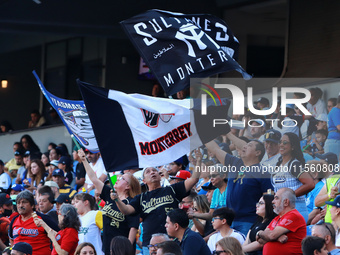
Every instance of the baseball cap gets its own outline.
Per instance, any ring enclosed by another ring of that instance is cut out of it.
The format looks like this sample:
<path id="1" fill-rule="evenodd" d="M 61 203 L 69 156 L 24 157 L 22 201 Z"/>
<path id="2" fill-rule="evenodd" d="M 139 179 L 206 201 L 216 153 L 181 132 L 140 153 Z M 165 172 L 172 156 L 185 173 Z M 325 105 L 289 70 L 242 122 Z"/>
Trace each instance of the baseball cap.
<path id="1" fill-rule="evenodd" d="M 16 150 L 14 153 L 15 156 L 23 156 L 25 153 L 25 151 L 18 149 L 20 150 Z"/>
<path id="2" fill-rule="evenodd" d="M 278 144 L 281 138 L 281 133 L 279 131 L 272 129 L 270 129 L 266 131 L 264 135 L 265 139 L 263 140 L 266 141 L 273 142 Z"/>
<path id="3" fill-rule="evenodd" d="M 205 186 L 206 185 L 202 185 L 201 189 L 202 187 L 202 189 L 207 191 L 210 190 L 215 190 L 216 188 L 210 181 L 209 184 Z"/>
<path id="4" fill-rule="evenodd" d="M 21 191 L 25 190 L 25 188 L 20 184 L 13 184 L 11 188 L 13 190 L 22 192 Z"/>
<path id="5" fill-rule="evenodd" d="M 177 164 L 181 164 L 185 167 L 184 168 L 188 165 L 188 159 L 186 155 L 184 155 L 178 159 L 173 162 L 176 162 Z"/>
<path id="6" fill-rule="evenodd" d="M 0 165 L 4 166 L 4 162 L 0 159 Z"/>
<path id="7" fill-rule="evenodd" d="M 19 242 L 13 245 L 12 250 L 18 251 L 28 255 L 32 255 L 32 246 L 29 244 L 25 242 Z"/>
<path id="8" fill-rule="evenodd" d="M 268 99 L 264 97 L 260 97 L 259 99 L 254 102 L 255 103 L 262 103 L 266 105 L 269 105 L 269 100 Z"/>
<path id="9" fill-rule="evenodd" d="M 30 156 L 30 151 L 25 151 L 24 155 L 23 156 L 25 157 Z"/>
<path id="10" fill-rule="evenodd" d="M 56 167 L 58 167 L 58 160 L 53 160 L 47 164 L 47 166 L 52 165 Z"/>
<path id="11" fill-rule="evenodd" d="M 325 160 L 328 164 L 330 164 L 334 165 L 339 163 L 338 160 L 338 158 L 336 154 L 331 152 L 327 152 L 329 153 L 321 154 L 315 154 L 315 158 L 316 156 L 317 158 Z"/>
<path id="12" fill-rule="evenodd" d="M 59 159 L 58 163 L 59 163 L 69 166 L 72 164 L 72 160 L 67 156 L 63 156 Z"/>
<path id="13" fill-rule="evenodd" d="M 68 194 L 60 194 L 56 200 L 56 203 L 62 204 L 63 203 L 71 203 L 71 199 L 70 199 Z"/>
<path id="14" fill-rule="evenodd" d="M 177 172 L 176 175 L 177 176 L 172 176 L 169 178 L 174 179 L 180 179 L 185 180 L 191 177 L 191 175 L 189 171 L 183 170 L 181 170 Z"/>
<path id="15" fill-rule="evenodd" d="M 52 181 L 47 181 L 43 184 L 50 187 L 54 187 L 59 188 L 58 184 L 56 182 Z"/>
<path id="16" fill-rule="evenodd" d="M 64 172 L 60 169 L 55 169 L 52 174 L 52 176 L 59 176 L 64 177 Z"/>
<path id="17" fill-rule="evenodd" d="M 325 203 L 332 206 L 340 207 L 340 196 L 338 196 L 332 201 L 326 201 Z"/>
<path id="18" fill-rule="evenodd" d="M 295 105 L 293 104 L 288 104 L 287 103 L 286 108 L 293 109 L 294 110 L 295 109 Z"/>
<path id="19" fill-rule="evenodd" d="M 0 196 L 0 205 L 8 204 L 12 204 L 12 201 L 10 195 L 6 193 L 1 193 Z"/>
<path id="20" fill-rule="evenodd" d="M 327 114 L 324 113 L 319 115 L 316 117 L 316 120 L 320 121 L 324 121 L 327 122 L 328 121 Z"/>
<path id="21" fill-rule="evenodd" d="M 261 125 L 261 126 L 265 126 L 265 124 L 266 124 L 264 120 L 260 119 L 251 119 L 250 122 L 251 125 L 253 121 L 254 122 L 255 122 Z"/>

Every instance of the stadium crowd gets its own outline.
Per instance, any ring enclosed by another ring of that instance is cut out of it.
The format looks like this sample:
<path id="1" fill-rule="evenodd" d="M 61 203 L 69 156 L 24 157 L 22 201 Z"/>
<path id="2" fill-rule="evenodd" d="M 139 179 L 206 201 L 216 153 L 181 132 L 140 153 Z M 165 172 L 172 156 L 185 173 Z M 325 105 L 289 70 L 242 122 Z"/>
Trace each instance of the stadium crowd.
<path id="1" fill-rule="evenodd" d="M 294 254 L 340 254 L 340 180 L 339 165 L 340 143 L 340 98 L 330 98 L 326 104 L 322 99 L 322 90 L 312 87 L 310 100 L 305 106 L 312 115 L 307 117 L 294 105 L 286 105 L 286 115 L 282 116 L 280 107 L 270 116 L 256 116 L 249 112 L 242 116 L 232 116 L 246 125 L 243 129 L 227 126 L 225 134 L 169 164 L 160 166 L 150 166 L 143 169 L 130 169 L 108 174 L 100 154 L 75 146 L 71 154 L 65 145 L 50 143 L 48 148 L 39 148 L 29 135 L 24 135 L 19 142 L 13 141 L 13 158 L 6 162 L 0 161 L 0 249 L 3 254 L 60 254 L 64 255 L 97 254 L 125 255 L 140 254 L 144 255 L 179 254 L 189 255 Z M 269 109 L 269 99 L 262 97 L 253 103 L 257 109 Z M 280 119 L 275 123 L 266 121 L 266 119 Z M 294 97 L 298 98 L 302 95 L 295 92 Z"/>

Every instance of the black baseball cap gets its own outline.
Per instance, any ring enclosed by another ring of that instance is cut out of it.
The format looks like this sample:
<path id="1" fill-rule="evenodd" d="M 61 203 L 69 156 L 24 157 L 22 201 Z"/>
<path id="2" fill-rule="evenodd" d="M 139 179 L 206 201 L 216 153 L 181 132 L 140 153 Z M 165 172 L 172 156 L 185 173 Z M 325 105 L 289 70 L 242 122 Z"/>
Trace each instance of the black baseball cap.
<path id="1" fill-rule="evenodd" d="M 269 105 L 269 100 L 268 99 L 264 97 L 260 97 L 259 99 L 254 102 L 255 103 L 262 103 L 266 105 Z"/>
<path id="2" fill-rule="evenodd" d="M 332 201 L 326 201 L 325 203 L 332 206 L 336 206 L 336 207 L 340 208 L 340 196 L 338 196 Z"/>
<path id="3" fill-rule="evenodd" d="M 10 195 L 6 193 L 1 193 L 0 196 L 0 205 L 4 205 L 5 203 L 5 205 L 12 204 L 12 201 Z"/>
<path id="4" fill-rule="evenodd" d="M 68 194 L 60 194 L 56 200 L 56 203 L 63 204 L 61 203 L 66 203 L 70 204 L 71 202 L 71 200 Z"/>
<path id="5" fill-rule="evenodd" d="M 25 242 L 19 242 L 13 245 L 12 250 L 18 251 L 28 255 L 32 255 L 32 246 L 29 244 Z"/>
<path id="6" fill-rule="evenodd" d="M 338 158 L 336 154 L 331 152 L 327 152 L 329 153 L 321 154 L 315 154 L 315 158 L 316 156 L 317 158 L 325 160 L 328 164 L 330 164 L 334 165 L 339 163 L 338 160 Z"/>
<path id="7" fill-rule="evenodd" d="M 201 188 L 206 191 L 210 190 L 214 190 L 218 187 L 215 187 L 211 182 L 206 186 L 203 185 Z"/>
<path id="8" fill-rule="evenodd" d="M 265 139 L 264 138 L 265 143 L 266 141 L 273 142 L 278 144 L 280 141 L 281 137 L 281 133 L 278 131 L 274 129 L 270 129 L 266 131 L 264 135 Z"/>

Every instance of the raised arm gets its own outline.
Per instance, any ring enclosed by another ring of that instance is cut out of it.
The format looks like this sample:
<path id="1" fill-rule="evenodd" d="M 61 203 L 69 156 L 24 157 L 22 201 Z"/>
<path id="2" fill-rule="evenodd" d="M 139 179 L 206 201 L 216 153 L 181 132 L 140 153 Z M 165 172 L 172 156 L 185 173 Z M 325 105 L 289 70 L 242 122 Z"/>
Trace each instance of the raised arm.
<path id="1" fill-rule="evenodd" d="M 81 148 L 79 151 L 78 149 L 78 154 L 82 161 L 87 174 L 92 182 L 99 193 L 101 193 L 103 188 L 104 184 L 96 175 L 96 174 L 91 167 L 88 162 L 86 158 L 86 156 L 83 150 Z"/>
<path id="2" fill-rule="evenodd" d="M 125 215 L 129 215 L 135 213 L 135 210 L 133 206 L 129 205 L 127 205 L 120 200 L 118 195 L 117 193 L 113 193 L 112 189 L 111 191 L 111 199 L 114 200 L 119 210 Z"/>
<path id="3" fill-rule="evenodd" d="M 224 165 L 225 157 L 227 153 L 220 148 L 217 143 L 213 140 L 205 144 L 205 145 L 216 157 L 221 164 Z"/>
<path id="4" fill-rule="evenodd" d="M 202 155 L 199 149 L 197 149 L 196 151 L 195 149 L 196 165 L 192 173 L 192 176 L 184 181 L 185 187 L 187 192 L 189 192 L 194 186 L 198 181 L 200 177 L 201 170 L 200 167 L 198 167 L 196 166 L 201 166 Z"/>

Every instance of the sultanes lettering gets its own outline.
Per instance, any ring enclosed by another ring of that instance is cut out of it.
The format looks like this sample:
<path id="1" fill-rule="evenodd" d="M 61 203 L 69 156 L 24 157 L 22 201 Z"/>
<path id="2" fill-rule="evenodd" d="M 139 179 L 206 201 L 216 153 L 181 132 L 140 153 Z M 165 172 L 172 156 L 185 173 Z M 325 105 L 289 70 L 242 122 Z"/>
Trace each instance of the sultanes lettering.
<path id="1" fill-rule="evenodd" d="M 170 195 L 167 195 L 162 197 L 156 198 L 151 198 L 149 202 L 145 201 L 142 202 L 142 205 L 144 213 L 149 213 L 159 207 L 167 204 L 171 204 L 174 202 L 174 198 Z"/>

